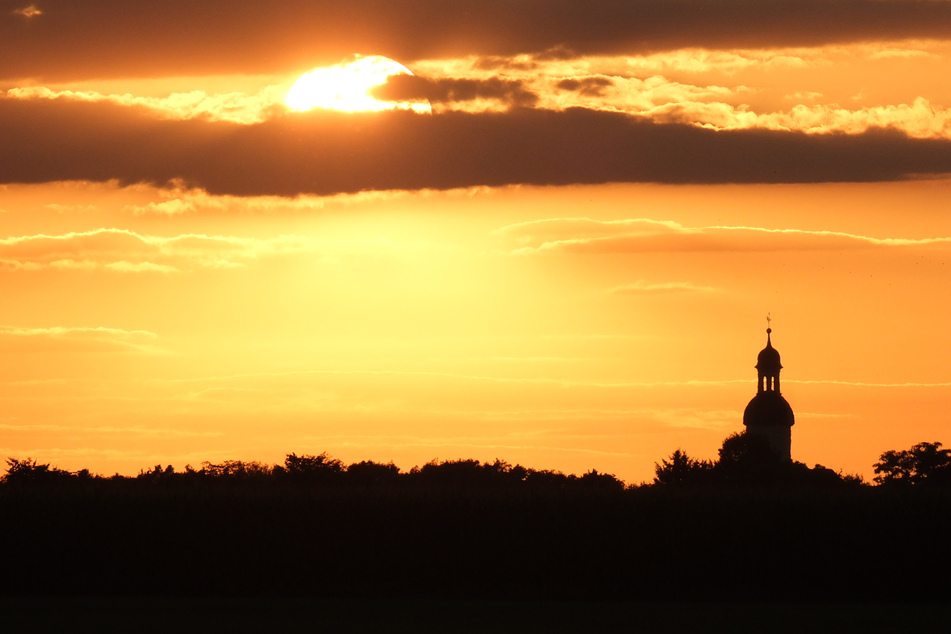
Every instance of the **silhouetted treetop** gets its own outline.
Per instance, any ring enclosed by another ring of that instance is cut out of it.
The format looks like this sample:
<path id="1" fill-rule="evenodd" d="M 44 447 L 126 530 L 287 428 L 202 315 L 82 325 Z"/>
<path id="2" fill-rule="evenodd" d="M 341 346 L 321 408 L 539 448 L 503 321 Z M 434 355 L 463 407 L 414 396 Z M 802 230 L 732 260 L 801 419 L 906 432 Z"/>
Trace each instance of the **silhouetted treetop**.
<path id="1" fill-rule="evenodd" d="M 337 480 L 347 469 L 341 461 L 324 452 L 318 455 L 303 455 L 299 456 L 295 453 L 287 454 L 283 469 L 275 471 L 279 475 L 285 475 L 293 480 L 301 482 L 322 483 L 327 483 Z"/>
<path id="2" fill-rule="evenodd" d="M 317 455 L 288 453 L 283 465 L 269 465 L 256 461 L 226 460 L 216 464 L 205 460 L 197 471 L 188 464 L 183 471 L 176 471 L 172 465 L 156 465 L 149 469 L 143 469 L 133 478 L 117 475 L 107 478 L 92 475 L 85 469 L 76 473 L 37 463 L 32 459 L 8 459 L 8 471 L 2 482 L 11 485 L 34 486 L 41 484 L 69 487 L 81 479 L 104 485 L 108 483 L 130 486 L 187 489 L 206 487 L 222 488 L 251 487 L 258 489 L 273 487 L 306 489 L 310 488 L 385 487 L 409 490 L 424 488 L 460 491 L 486 491 L 519 489 L 528 491 L 601 490 L 624 490 L 624 483 L 613 475 L 592 470 L 580 476 L 549 470 L 537 470 L 499 460 L 483 463 L 475 459 L 435 460 L 402 473 L 395 464 L 364 461 L 348 465 L 324 452 Z"/>
<path id="3" fill-rule="evenodd" d="M 655 470 L 654 485 L 685 486 L 704 483 L 709 480 L 714 465 L 709 461 L 705 461 L 692 458 L 685 452 L 678 448 L 673 453 L 668 460 L 663 460 L 659 463 L 655 463 Z"/>
<path id="4" fill-rule="evenodd" d="M 32 458 L 19 459 L 11 457 L 7 459 L 8 469 L 3 481 L 9 484 L 22 486 L 29 485 L 48 485 L 62 483 L 74 479 L 83 479 L 90 478 L 91 474 L 85 469 L 75 473 L 53 467 L 48 464 L 39 464 Z"/>
<path id="5" fill-rule="evenodd" d="M 951 486 L 951 450 L 943 449 L 941 442 L 921 442 L 906 450 L 896 451 L 892 450 L 884 452 L 874 467 L 876 483 L 886 485 L 914 485 Z"/>
<path id="6" fill-rule="evenodd" d="M 682 488 L 701 486 L 708 488 L 741 487 L 808 487 L 815 488 L 839 486 L 843 484 L 862 485 L 861 477 L 845 476 L 820 465 L 810 468 L 800 462 L 786 462 L 765 437 L 748 432 L 730 434 L 723 442 L 716 462 L 702 461 L 691 457 L 678 448 L 668 459 L 655 464 L 654 485 L 678 487 Z"/>

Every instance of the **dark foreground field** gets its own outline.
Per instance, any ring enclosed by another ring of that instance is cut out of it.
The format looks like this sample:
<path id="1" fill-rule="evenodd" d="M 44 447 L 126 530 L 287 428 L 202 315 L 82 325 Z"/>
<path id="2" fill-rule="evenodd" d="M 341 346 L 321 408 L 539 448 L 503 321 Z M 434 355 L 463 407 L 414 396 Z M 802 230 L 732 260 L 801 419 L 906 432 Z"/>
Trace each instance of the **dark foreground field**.
<path id="1" fill-rule="evenodd" d="M 503 634 L 714 632 L 790 634 L 834 632 L 838 634 L 856 632 L 864 634 L 943 631 L 947 623 L 947 609 L 937 605 L 848 604 L 609 602 L 592 603 L 528 601 L 337 600 L 253 598 L 81 598 L 0 598 L 0 614 L 8 631 L 70 632 L 75 631 L 159 633 L 176 632 L 328 632 L 341 633 L 376 632 L 416 634 L 441 633 L 465 634 L 489 632 Z"/>
<path id="2" fill-rule="evenodd" d="M 0 595 L 28 597 L 165 597 L 185 599 L 252 597 L 257 601 L 293 598 L 369 601 L 421 601 L 676 603 L 861 604 L 942 604 L 951 596 L 951 496 L 945 491 L 886 490 L 870 487 L 829 491 L 744 490 L 679 492 L 661 488 L 577 490 L 563 493 L 441 488 L 408 490 L 384 488 L 286 488 L 111 489 L 91 487 L 66 490 L 4 489 L 0 494 L 0 560 L 4 563 Z"/>

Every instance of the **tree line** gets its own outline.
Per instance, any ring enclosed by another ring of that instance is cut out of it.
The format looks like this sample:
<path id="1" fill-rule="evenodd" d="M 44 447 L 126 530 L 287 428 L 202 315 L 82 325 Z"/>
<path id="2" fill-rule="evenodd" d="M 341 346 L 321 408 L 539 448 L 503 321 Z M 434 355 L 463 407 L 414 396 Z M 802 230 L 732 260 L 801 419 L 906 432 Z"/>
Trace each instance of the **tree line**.
<path id="1" fill-rule="evenodd" d="M 764 438 L 746 433 L 735 433 L 724 440 L 715 461 L 697 459 L 678 449 L 668 458 L 656 463 L 653 484 L 672 487 L 703 487 L 758 484 L 763 485 L 840 485 L 863 486 L 867 484 L 861 476 L 840 473 L 818 464 L 811 468 L 800 462 L 786 462 L 778 458 Z M 921 442 L 905 450 L 891 450 L 884 452 L 873 466 L 875 484 L 891 488 L 899 488 L 915 485 L 921 487 L 951 487 L 951 450 L 943 449 L 941 442 Z"/>
<path id="2" fill-rule="evenodd" d="M 482 462 L 472 459 L 432 461 L 403 473 L 394 463 L 363 461 L 347 465 L 325 452 L 317 455 L 287 454 L 283 464 L 271 465 L 255 461 L 227 460 L 220 463 L 204 462 L 198 470 L 189 465 L 179 472 L 171 465 L 143 469 L 135 476 L 112 475 L 108 477 L 92 473 L 87 469 L 68 471 L 31 459 L 8 458 L 3 483 L 9 488 L 52 487 L 78 487 L 155 488 L 180 489 L 237 487 L 256 488 L 424 489 L 559 491 L 623 491 L 626 484 L 614 475 L 591 470 L 579 476 L 554 470 L 541 470 L 511 464 L 501 460 Z"/>
<path id="3" fill-rule="evenodd" d="M 85 469 L 69 471 L 30 459 L 8 458 L 3 484 L 11 487 L 92 485 L 188 487 L 225 486 L 436 488 L 542 491 L 618 491 L 648 487 L 687 489 L 704 489 L 757 486 L 818 488 L 868 485 L 861 476 L 844 474 L 818 464 L 810 468 L 802 462 L 787 462 L 778 458 L 764 438 L 744 433 L 736 433 L 724 439 L 716 460 L 696 459 L 679 449 L 656 464 L 652 483 L 628 485 L 613 475 L 592 469 L 580 476 L 553 470 L 531 468 L 498 460 L 484 463 L 473 459 L 432 461 L 403 472 L 392 462 L 361 461 L 347 465 L 325 452 L 317 455 L 287 453 L 283 464 L 270 465 L 256 461 L 228 460 L 218 463 L 204 462 L 198 470 L 187 464 L 180 472 L 170 465 L 142 469 L 136 476 L 102 476 Z M 874 484 L 887 487 L 951 487 L 951 450 L 943 449 L 941 442 L 921 442 L 908 449 L 885 451 L 874 465 Z"/>
<path id="4" fill-rule="evenodd" d="M 823 467 L 781 462 L 748 437 L 738 436 L 726 439 L 716 461 L 698 461 L 679 450 L 657 464 L 655 481 L 634 486 L 593 470 L 579 476 L 496 461 L 436 460 L 403 472 L 393 464 L 367 461 L 347 464 L 327 454 L 288 454 L 281 465 L 229 460 L 179 470 L 160 464 L 132 476 L 100 476 L 85 470 L 71 472 L 32 460 L 11 458 L 0 491 L 0 557 L 11 574 L 0 576 L 0 594 L 71 594 L 161 596 L 292 596 L 480 599 L 742 601 L 941 601 L 951 594 L 951 578 L 933 573 L 951 568 L 951 488 L 939 486 L 947 474 L 949 455 L 938 443 L 920 443 L 905 451 L 885 452 L 876 467 L 876 486 Z"/>

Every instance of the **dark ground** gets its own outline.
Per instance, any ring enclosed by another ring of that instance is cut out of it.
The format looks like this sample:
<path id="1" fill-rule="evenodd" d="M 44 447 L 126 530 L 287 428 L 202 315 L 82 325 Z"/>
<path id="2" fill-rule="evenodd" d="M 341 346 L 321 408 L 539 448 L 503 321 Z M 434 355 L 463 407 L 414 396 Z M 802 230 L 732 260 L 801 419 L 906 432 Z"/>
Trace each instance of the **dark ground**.
<path id="1" fill-rule="evenodd" d="M 0 487 L 0 627 L 3 631 L 230 632 L 548 632 L 912 632 L 924 634 L 946 630 L 951 591 L 951 491 L 883 488 L 697 490 L 590 488 L 534 491 L 447 486 L 421 487 L 276 487 L 272 486 L 130 487 L 90 483 L 62 488 Z"/>
<path id="2" fill-rule="evenodd" d="M 855 633 L 939 632 L 947 626 L 948 610 L 938 605 L 731 603 L 574 603 L 487 601 L 363 600 L 269 599 L 71 598 L 33 598 L 0 598 L 0 615 L 6 631 L 41 632 L 234 632 L 330 632 L 339 633 L 376 632 L 417 634 L 442 633 L 466 634 L 487 632 L 509 634 L 700 632 L 767 633 Z"/>

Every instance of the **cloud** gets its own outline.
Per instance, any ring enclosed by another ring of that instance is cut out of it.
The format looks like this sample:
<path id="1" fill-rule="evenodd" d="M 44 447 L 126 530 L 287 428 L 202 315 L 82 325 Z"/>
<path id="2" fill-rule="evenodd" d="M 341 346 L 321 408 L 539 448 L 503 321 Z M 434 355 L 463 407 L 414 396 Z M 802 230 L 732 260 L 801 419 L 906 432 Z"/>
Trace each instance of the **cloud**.
<path id="1" fill-rule="evenodd" d="M 71 180 L 166 184 L 176 180 L 212 194 L 294 196 L 301 194 L 325 195 L 373 190 L 451 189 L 514 184 L 551 185 L 620 182 L 717 183 L 870 182 L 951 173 L 951 142 L 937 139 L 913 139 L 897 131 L 877 129 L 854 135 L 814 135 L 772 130 L 707 130 L 680 124 L 663 125 L 625 114 L 578 109 L 551 111 L 517 108 L 505 113 L 445 113 L 434 117 L 405 112 L 355 114 L 330 112 L 292 113 L 251 126 L 199 120 L 160 120 L 142 110 L 101 103 L 0 99 L 0 182 L 31 183 Z"/>
<path id="2" fill-rule="evenodd" d="M 74 204 L 70 205 L 54 203 L 50 203 L 43 206 L 45 208 L 60 214 L 71 213 L 86 213 L 95 211 L 97 209 L 95 205 Z"/>
<path id="3" fill-rule="evenodd" d="M 887 59 L 900 58 L 900 59 L 929 57 L 934 58 L 938 58 L 934 54 L 924 50 L 903 48 L 886 48 L 886 49 L 875 52 L 870 55 L 870 59 Z"/>
<path id="4" fill-rule="evenodd" d="M 723 430 L 735 429 L 738 421 L 742 420 L 742 413 L 734 410 L 707 410 L 687 408 L 679 409 L 664 409 L 645 412 L 650 417 L 668 427 L 700 429 L 706 429 L 718 431 Z"/>
<path id="5" fill-rule="evenodd" d="M 37 234 L 0 239 L 0 270 L 15 271 L 60 270 L 105 270 L 123 273 L 172 273 L 199 268 L 239 268 L 259 259 L 314 253 L 329 261 L 344 255 L 361 255 L 376 256 L 405 246 L 384 240 L 324 240 L 295 235 L 283 235 L 271 238 L 249 238 L 194 234 L 165 237 L 141 235 L 129 230 L 105 228 L 91 231 L 54 235 Z"/>
<path id="6" fill-rule="evenodd" d="M 296 370 L 276 372 L 264 372 L 233 374 L 191 378 L 167 379 L 163 381 L 169 385 L 226 383 L 245 381 L 267 381 L 280 384 L 284 390 L 290 381 L 299 378 L 338 376 L 373 376 L 385 378 L 388 384 L 393 384 L 395 379 L 402 377 L 430 379 L 442 379 L 472 383 L 497 383 L 517 385 L 545 385 L 563 388 L 588 388 L 625 390 L 633 388 L 680 387 L 705 388 L 749 383 L 749 379 L 695 380 L 677 381 L 604 381 L 541 377 L 513 377 L 459 374 L 446 372 L 403 370 Z"/>
<path id="7" fill-rule="evenodd" d="M 104 352 L 129 351 L 154 353 L 162 351 L 154 345 L 157 335 L 153 332 L 142 330 L 129 330 L 101 327 L 68 327 L 24 328 L 8 326 L 0 326 L 0 348 L 8 351 L 15 350 L 42 351 L 46 350 L 61 351 Z"/>
<path id="8" fill-rule="evenodd" d="M 757 114 L 744 105 L 737 107 L 720 102 L 679 101 L 672 99 L 650 109 L 632 108 L 632 112 L 639 112 L 660 123 L 675 123 L 692 124 L 719 130 L 760 129 L 803 132 L 809 134 L 830 134 L 839 133 L 853 135 L 879 129 L 895 129 L 913 138 L 951 139 L 951 110 L 932 105 L 927 99 L 917 97 L 911 105 L 903 104 L 867 107 L 856 109 L 843 108 L 837 104 L 797 105 L 788 111 Z M 814 95 L 798 95 L 798 98 L 815 99 Z"/>
<path id="9" fill-rule="evenodd" d="M 526 88 L 521 80 L 493 77 L 481 79 L 463 78 L 432 78 L 410 75 L 391 76 L 387 83 L 371 91 L 372 95 L 379 99 L 390 101 L 408 101 L 429 100 L 437 112 L 440 105 L 447 105 L 455 110 L 474 111 L 505 109 L 515 106 L 522 107 L 533 107 L 538 101 L 538 95 Z"/>
<path id="10" fill-rule="evenodd" d="M 173 181 L 169 188 L 136 187 L 161 200 L 123 206 L 123 211 L 137 215 L 163 215 L 174 216 L 186 214 L 257 214 L 278 212 L 308 213 L 341 206 L 366 204 L 379 200 L 392 200 L 408 197 L 410 192 L 392 191 L 380 192 L 368 191 L 330 196 L 296 196 L 292 198 L 276 196 L 252 196 L 211 195 L 202 189 L 186 187 L 181 181 Z M 476 189 L 455 191 L 460 196 L 472 195 Z M 424 196 L 435 192 L 422 192 L 415 194 Z"/>
<path id="11" fill-rule="evenodd" d="M 33 4 L 12 11 L 12 14 L 22 16 L 26 18 L 33 18 L 39 16 L 43 14 L 43 12 Z"/>
<path id="12" fill-rule="evenodd" d="M 916 138 L 951 138 L 948 109 L 911 94 L 911 104 L 867 104 L 863 107 L 846 108 L 834 102 L 821 104 L 819 91 L 795 90 L 784 99 L 806 100 L 812 107 L 798 106 L 788 111 L 763 110 L 764 104 L 749 106 L 771 92 L 770 82 L 764 83 L 762 75 L 771 76 L 777 68 L 814 67 L 822 74 L 841 64 L 847 73 L 861 75 L 882 66 L 874 60 L 894 58 L 942 58 L 928 49 L 946 52 L 946 43 L 914 41 L 894 43 L 891 49 L 880 43 L 864 43 L 830 47 L 741 51 L 720 51 L 685 49 L 651 55 L 606 57 L 598 56 L 545 59 L 540 56 L 516 56 L 507 64 L 501 58 L 470 58 L 421 62 L 416 66 L 417 78 L 395 78 L 411 82 L 445 81 L 460 82 L 504 82 L 536 97 L 523 105 L 559 110 L 575 107 L 643 115 L 661 123 L 681 123 L 721 129 L 759 128 L 823 133 L 840 132 L 855 134 L 877 127 L 897 128 Z M 475 108 L 470 102 L 443 102 L 443 108 L 476 111 L 507 108 L 509 103 L 483 100 L 487 103 Z M 712 80 L 720 82 L 748 69 L 743 77 L 755 85 L 716 85 Z M 417 96 L 424 94 L 419 90 L 408 95 Z"/>
<path id="13" fill-rule="evenodd" d="M 39 85 L 9 89 L 6 94 L 8 98 L 24 100 L 44 99 L 86 102 L 106 102 L 122 106 L 146 108 L 157 116 L 166 119 L 191 119 L 196 118 L 245 124 L 258 123 L 286 109 L 283 103 L 287 86 L 269 86 L 253 95 L 237 92 L 222 94 L 209 94 L 199 90 L 173 94 L 163 98 L 134 96 L 130 94 L 103 94 L 93 91 L 54 90 Z"/>
<path id="14" fill-rule="evenodd" d="M 879 383 L 861 382 L 837 380 L 785 380 L 786 383 L 813 384 L 851 387 L 892 388 L 946 388 L 951 387 L 951 382 L 937 382 L 933 383 L 913 382 L 891 383 Z"/>
<path id="15" fill-rule="evenodd" d="M 607 290 L 608 293 L 615 294 L 660 294 L 690 292 L 701 292 L 705 293 L 716 292 L 716 288 L 708 286 L 701 286 L 686 282 L 649 283 L 643 280 L 640 280 L 631 284 L 621 285 Z"/>
<path id="16" fill-rule="evenodd" d="M 43 0 L 42 19 L 0 21 L 0 79 L 31 77 L 61 78 L 160 75 L 169 76 L 280 71 L 336 62 L 356 51 L 383 54 L 405 64 L 415 60 L 464 55 L 507 56 L 525 53 L 627 54 L 692 47 L 729 49 L 819 45 L 827 43 L 912 38 L 939 38 L 951 36 L 951 3 L 934 1 L 876 0 L 719 0 L 602 0 L 596 3 L 579 3 L 575 0 L 513 0 L 502 2 L 463 0 L 283 0 L 279 9 L 256 0 L 167 0 L 159 4 L 139 2 L 133 7 L 122 0 L 88 0 L 78 12 L 72 0 Z"/>
<path id="17" fill-rule="evenodd" d="M 560 89 L 576 92 L 589 96 L 603 96 L 607 88 L 613 86 L 614 82 L 611 78 L 602 76 L 592 76 L 581 78 L 572 78 L 561 80 L 555 86 Z"/>
<path id="18" fill-rule="evenodd" d="M 840 132 L 851 134 L 861 133 L 874 128 L 892 127 L 900 129 L 910 136 L 917 138 L 940 138 L 951 139 L 951 110 L 932 105 L 928 100 L 918 97 L 911 105 L 905 104 L 867 107 L 856 110 L 850 110 L 833 105 L 797 106 L 787 112 L 765 114 L 756 116 L 753 125 L 773 129 L 786 129 L 825 133 Z M 750 127 L 745 121 L 732 125 L 728 123 L 717 127 Z"/>
<path id="19" fill-rule="evenodd" d="M 50 424 L 30 424 L 0 424 L 0 430 L 10 432 L 25 432 L 34 435 L 46 433 L 57 436 L 68 435 L 133 435 L 148 438 L 205 438 L 220 437 L 225 435 L 221 432 L 188 430 L 164 428 L 152 428 L 141 426 L 122 427 L 114 426 L 94 426 L 90 427 Z"/>
<path id="20" fill-rule="evenodd" d="M 521 245 L 529 246 L 572 239 L 601 239 L 612 236 L 655 235 L 671 233 L 688 233 L 696 231 L 684 227 L 677 222 L 645 219 L 599 220 L 581 217 L 575 218 L 555 218 L 530 221 L 504 226 L 495 232 Z"/>
<path id="21" fill-rule="evenodd" d="M 724 100 L 735 98 L 738 90 L 719 86 L 699 86 L 671 81 L 662 76 L 653 76 L 645 78 L 594 75 L 590 76 L 575 76 L 557 81 L 550 89 L 540 90 L 539 107 L 558 109 L 579 107 L 635 114 L 646 114 L 657 119 L 665 118 L 655 114 L 659 108 L 679 106 L 684 103 L 703 105 L 712 100 Z M 682 118 L 676 121 L 684 123 L 706 123 L 702 116 L 692 120 Z"/>
<path id="22" fill-rule="evenodd" d="M 627 76 L 578 75 L 557 79 L 556 70 L 576 72 L 574 68 L 550 69 L 534 78 L 394 76 L 385 84 L 371 91 L 378 99 L 394 101 L 429 100 L 437 113 L 451 110 L 467 112 L 504 111 L 514 107 L 524 108 L 535 107 L 559 110 L 577 107 L 644 115 L 657 122 L 691 124 L 724 130 L 757 128 L 814 133 L 840 132 L 854 134 L 881 127 L 897 128 L 915 138 L 951 138 L 951 112 L 920 97 L 912 103 L 848 109 L 835 104 L 798 105 L 787 111 L 755 113 L 748 106 L 728 104 L 750 89 L 744 87 L 700 86 L 671 81 L 659 75 L 640 78 Z M 6 98 L 17 100 L 56 100 L 95 103 L 103 102 L 131 108 L 143 108 L 158 118 L 176 120 L 197 119 L 251 125 L 284 115 L 287 110 L 283 103 L 286 86 L 267 86 L 254 95 L 240 93 L 210 94 L 197 90 L 172 94 L 163 98 L 134 96 L 130 94 L 104 94 L 93 91 L 56 90 L 40 86 L 12 88 L 6 91 Z M 786 99 L 814 101 L 823 95 L 816 92 L 797 92 Z M 463 72 L 467 69 L 448 68 L 441 72 Z"/>
<path id="23" fill-rule="evenodd" d="M 527 254 L 550 252 L 585 253 L 728 252 L 841 250 L 845 249 L 903 247 L 951 247 L 951 237 L 915 239 L 893 238 L 878 238 L 841 232 L 732 226 L 686 227 L 673 222 L 638 219 L 602 221 L 585 218 L 557 218 L 516 224 L 501 228 L 496 232 L 516 245 L 514 253 Z M 651 285 L 640 282 L 630 287 L 619 287 L 613 292 L 642 292 L 663 290 L 666 285 Z M 696 290 L 714 290 L 701 287 L 687 287 Z M 670 290 L 678 288 L 676 284 Z"/>

